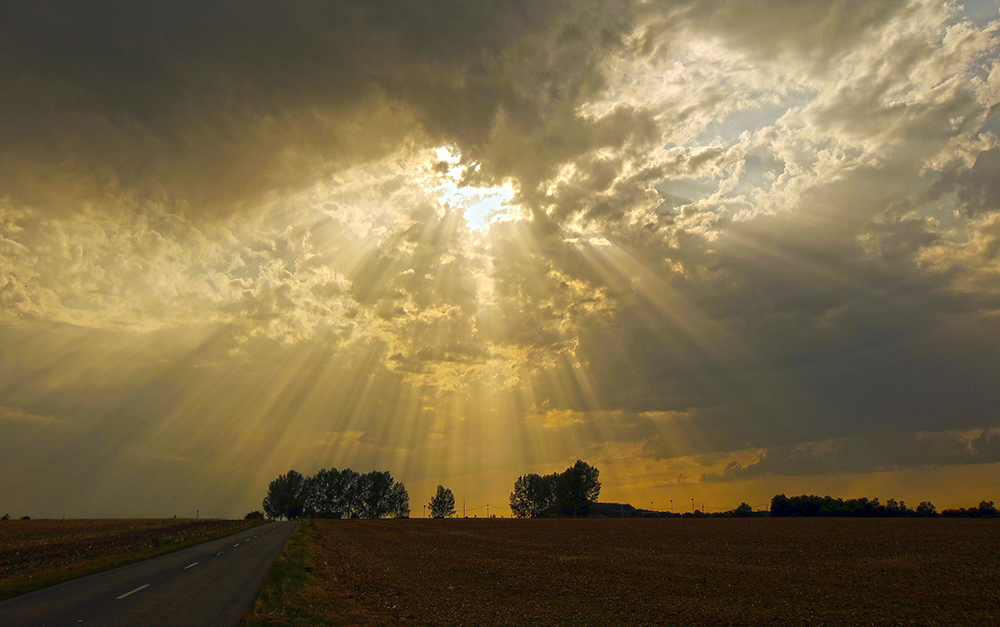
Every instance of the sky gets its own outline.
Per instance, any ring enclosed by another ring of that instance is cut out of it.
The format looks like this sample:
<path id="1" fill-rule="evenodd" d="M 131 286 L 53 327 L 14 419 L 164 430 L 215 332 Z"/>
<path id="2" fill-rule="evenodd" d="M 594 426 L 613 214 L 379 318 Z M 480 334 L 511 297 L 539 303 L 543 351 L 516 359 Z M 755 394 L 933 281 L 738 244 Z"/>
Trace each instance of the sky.
<path id="1" fill-rule="evenodd" d="M 580 458 L 600 469 L 601 500 L 663 510 L 766 508 L 777 493 L 930 501 L 940 509 L 1000 499 L 1000 83 L 998 0 L 955 2 L 920 0 L 415 0 L 270 2 L 262 0 L 9 0 L 0 4 L 0 495 L 0 511 L 19 517 L 238 517 L 259 508 L 270 480 L 292 468 L 309 476 L 324 467 L 387 470 L 408 488 L 415 517 L 443 484 L 468 515 L 509 514 L 508 496 L 520 474 L 560 472 Z"/>

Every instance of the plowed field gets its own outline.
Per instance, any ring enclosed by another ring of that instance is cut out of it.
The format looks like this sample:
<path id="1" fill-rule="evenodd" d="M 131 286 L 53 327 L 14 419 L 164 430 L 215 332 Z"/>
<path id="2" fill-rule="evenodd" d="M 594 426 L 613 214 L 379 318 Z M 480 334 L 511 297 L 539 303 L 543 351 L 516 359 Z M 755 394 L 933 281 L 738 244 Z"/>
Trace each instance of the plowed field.
<path id="1" fill-rule="evenodd" d="M 680 519 L 422 520 L 314 521 L 315 573 L 323 584 L 322 601 L 339 621 L 349 625 L 1000 625 L 1000 521 L 924 519 Z"/>

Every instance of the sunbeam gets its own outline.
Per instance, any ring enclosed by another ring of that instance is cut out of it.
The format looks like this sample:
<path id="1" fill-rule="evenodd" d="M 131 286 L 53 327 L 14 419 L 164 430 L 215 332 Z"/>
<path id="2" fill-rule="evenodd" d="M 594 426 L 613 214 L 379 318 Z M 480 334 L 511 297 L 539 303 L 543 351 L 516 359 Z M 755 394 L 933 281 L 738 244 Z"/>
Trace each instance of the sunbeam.
<path id="1" fill-rule="evenodd" d="M 328 467 L 389 470 L 419 504 L 441 485 L 502 515 L 517 476 L 559 471 L 580 459 L 601 469 L 602 500 L 681 506 L 693 499 L 764 506 L 774 493 L 829 490 L 849 497 L 882 495 L 963 507 L 946 481 L 963 481 L 962 499 L 987 485 L 983 474 L 1000 462 L 997 407 L 1000 402 L 1000 157 L 999 14 L 985 2 L 801 3 L 642 2 L 313 3 L 219 9 L 217 1 L 173 7 L 139 0 L 123 4 L 112 37 L 104 17 L 63 4 L 12 11 L 0 42 L 0 127 L 6 129 L 0 152 L 0 475 L 11 478 L 7 508 L 38 516 L 171 515 L 181 510 L 233 517 L 258 508 L 270 479 L 293 468 L 307 475 Z"/>

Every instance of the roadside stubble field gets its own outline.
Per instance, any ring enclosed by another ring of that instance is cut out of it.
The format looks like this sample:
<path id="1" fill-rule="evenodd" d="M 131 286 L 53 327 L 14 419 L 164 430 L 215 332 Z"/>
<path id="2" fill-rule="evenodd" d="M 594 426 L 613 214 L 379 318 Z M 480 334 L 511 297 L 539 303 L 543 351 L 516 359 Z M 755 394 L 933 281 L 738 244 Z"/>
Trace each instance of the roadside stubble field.
<path id="1" fill-rule="evenodd" d="M 311 523 L 315 580 L 309 588 L 310 603 L 322 604 L 333 624 L 372 625 L 997 625 L 1000 613 L 1000 521 L 927 519 L 655 519 L 541 520 L 475 519 L 463 520 L 316 521 Z"/>
<path id="2" fill-rule="evenodd" d="M 231 533 L 249 524 L 244 520 L 142 519 L 0 520 L 0 599 L 70 578 L 168 551 L 222 534 Z"/>

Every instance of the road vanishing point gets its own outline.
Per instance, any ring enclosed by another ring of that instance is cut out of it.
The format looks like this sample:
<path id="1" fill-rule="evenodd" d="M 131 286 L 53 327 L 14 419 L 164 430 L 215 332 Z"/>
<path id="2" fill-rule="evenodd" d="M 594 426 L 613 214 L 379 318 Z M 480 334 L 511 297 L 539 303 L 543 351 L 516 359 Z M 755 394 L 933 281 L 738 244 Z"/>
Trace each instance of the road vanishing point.
<path id="1" fill-rule="evenodd" d="M 237 627 L 252 603 L 270 567 L 281 551 L 295 527 L 294 521 L 262 525 L 159 557 L 69 581 L 0 602 L 0 623 L 5 627 L 61 627 L 76 626 L 99 627 Z"/>

